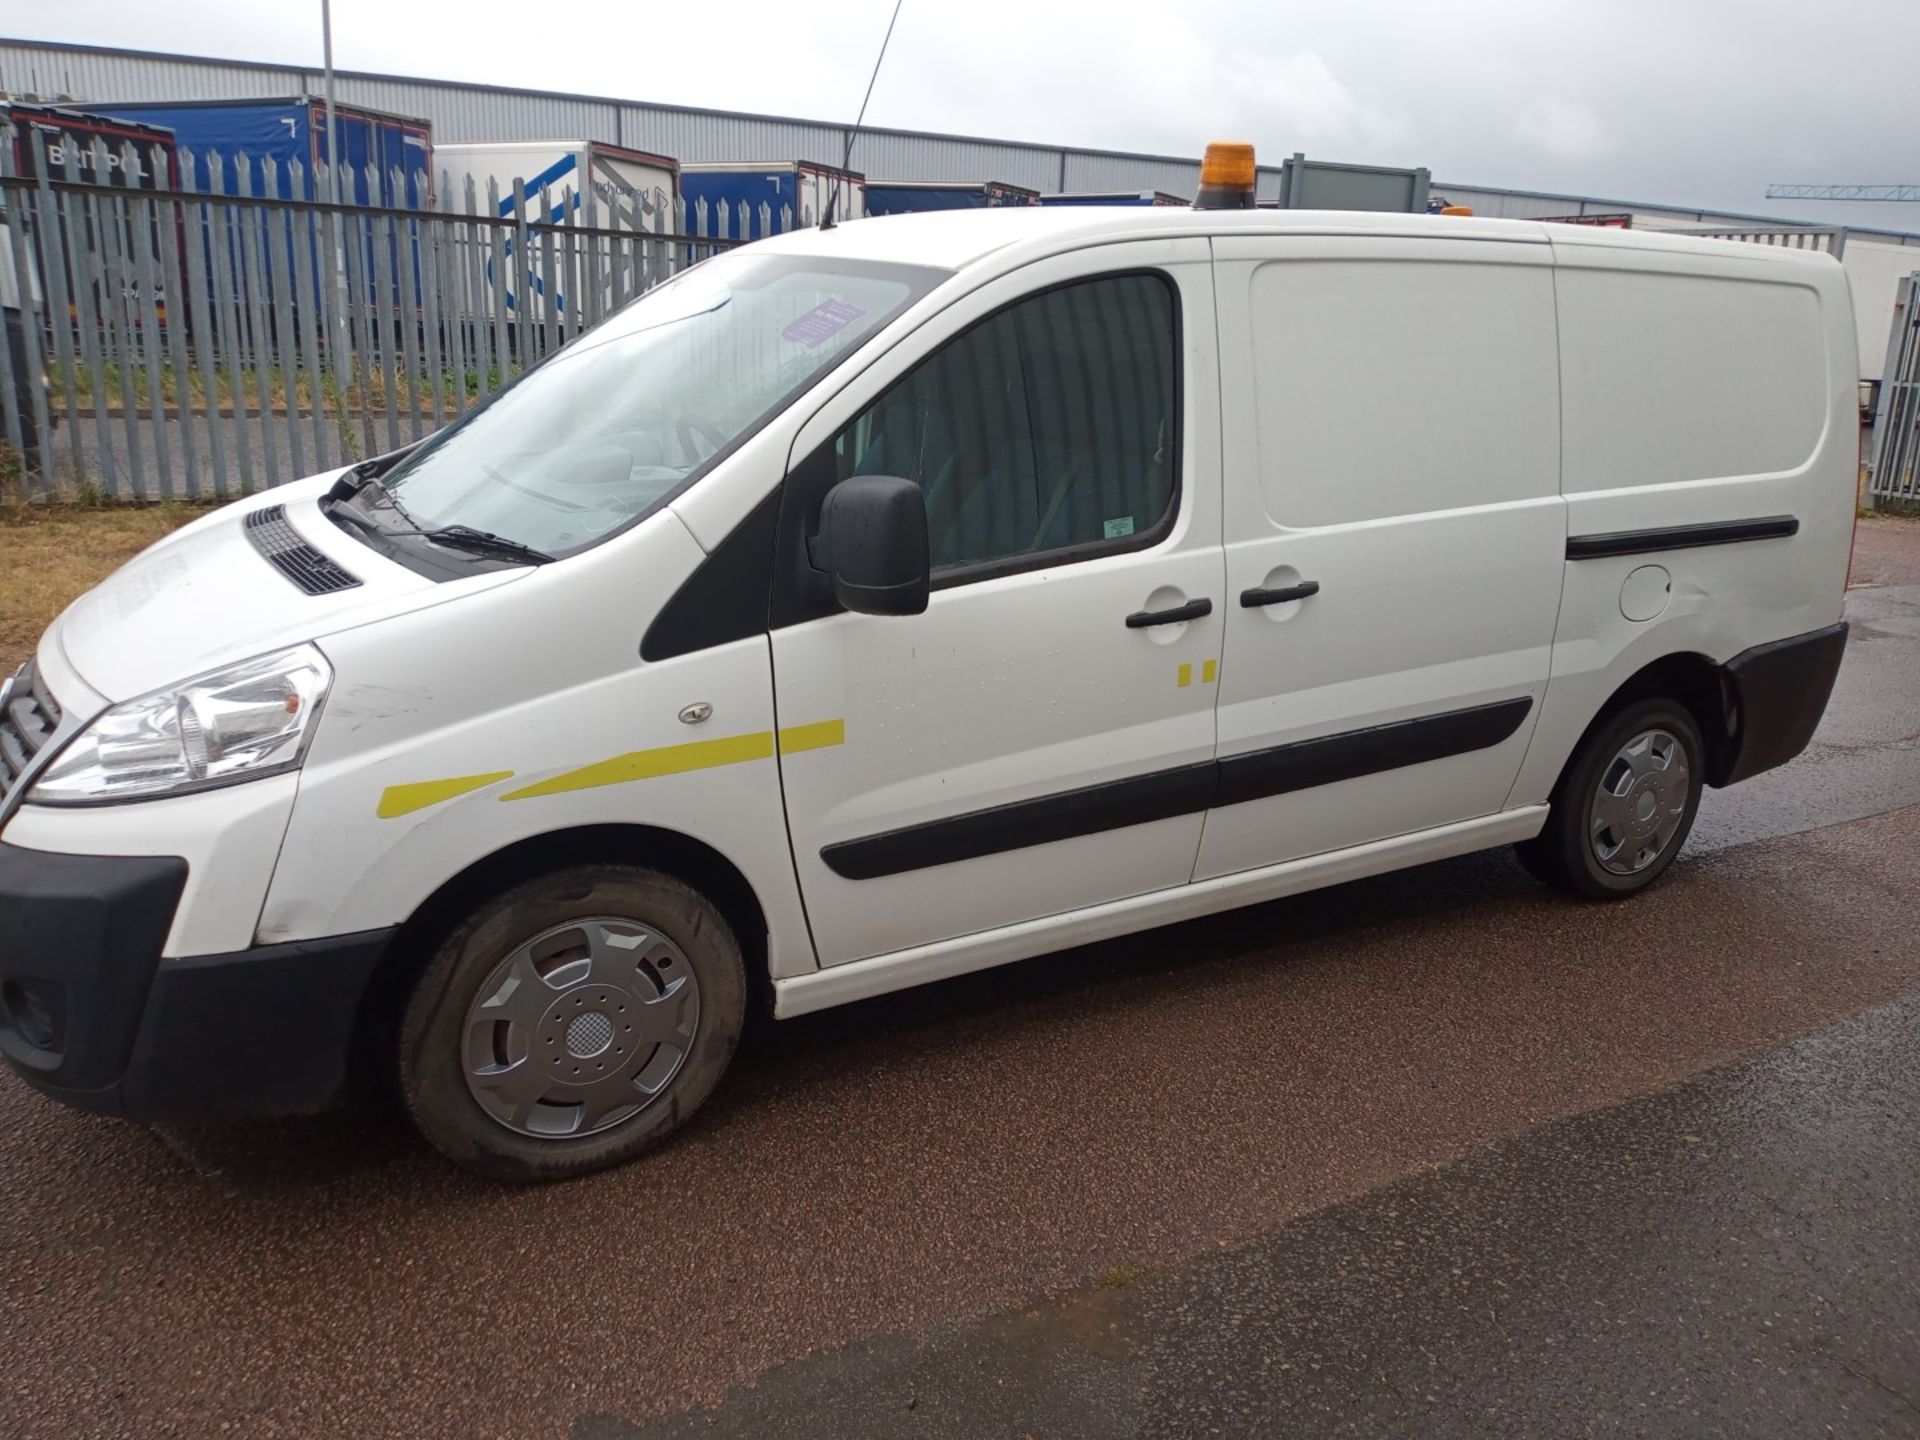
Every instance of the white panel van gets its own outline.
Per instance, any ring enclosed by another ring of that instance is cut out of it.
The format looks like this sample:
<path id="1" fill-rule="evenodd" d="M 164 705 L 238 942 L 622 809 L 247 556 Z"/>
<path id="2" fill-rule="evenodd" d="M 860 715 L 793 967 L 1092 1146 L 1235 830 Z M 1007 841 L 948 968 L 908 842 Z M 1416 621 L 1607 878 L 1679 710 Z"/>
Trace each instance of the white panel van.
<path id="1" fill-rule="evenodd" d="M 69 608 L 0 698 L 0 1049 L 28 1082 L 75 1105 L 141 1117 L 244 1116 L 330 1105 L 360 1063 L 391 1070 L 425 1138 L 463 1166 L 512 1179 L 563 1177 L 633 1156 L 672 1132 L 713 1092 L 753 1004 L 787 1016 L 1143 928 L 1495 845 L 1515 844 L 1536 875 L 1587 899 L 1631 897 L 1663 874 L 1685 842 L 1701 793 L 1787 761 L 1809 741 L 1840 665 L 1856 461 L 1854 332 L 1843 272 L 1827 256 L 1665 236 L 1455 217 L 1236 210 L 1034 208 L 928 213 L 788 234 L 720 255 L 649 293 L 414 450 L 249 497 L 177 531 Z"/>

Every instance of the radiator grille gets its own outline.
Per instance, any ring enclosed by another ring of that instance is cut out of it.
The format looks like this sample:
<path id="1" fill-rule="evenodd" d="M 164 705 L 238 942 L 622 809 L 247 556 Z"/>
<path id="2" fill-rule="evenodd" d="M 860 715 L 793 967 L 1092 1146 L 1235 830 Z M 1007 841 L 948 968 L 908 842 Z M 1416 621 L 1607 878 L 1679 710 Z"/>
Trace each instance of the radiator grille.
<path id="1" fill-rule="evenodd" d="M 40 680 L 33 664 L 29 662 L 16 673 L 4 706 L 0 708 L 0 801 L 11 794 L 31 760 L 51 739 L 61 720 L 62 711 Z"/>

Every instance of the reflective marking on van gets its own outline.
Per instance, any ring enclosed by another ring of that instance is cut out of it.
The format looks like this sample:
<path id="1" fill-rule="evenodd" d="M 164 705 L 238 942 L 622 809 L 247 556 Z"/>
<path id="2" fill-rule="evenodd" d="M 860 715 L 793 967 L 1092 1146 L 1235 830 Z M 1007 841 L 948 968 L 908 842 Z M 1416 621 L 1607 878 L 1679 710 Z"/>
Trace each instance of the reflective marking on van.
<path id="1" fill-rule="evenodd" d="M 467 776 L 390 786 L 382 792 L 376 811 L 378 819 L 395 818 L 442 802 L 512 777 L 514 771 L 501 771 Z"/>
<path id="2" fill-rule="evenodd" d="M 730 737 L 634 751 L 570 771 L 502 795 L 501 801 L 522 800 L 769 758 L 774 755 L 774 736 L 769 730 Z"/>
<path id="3" fill-rule="evenodd" d="M 760 731 L 735 736 L 635 751 L 560 774 L 499 796 L 502 801 L 522 800 L 770 758 L 774 757 L 777 739 L 773 731 Z M 838 719 L 781 729 L 777 745 L 784 754 L 833 746 L 844 743 L 844 721 Z"/>
<path id="4" fill-rule="evenodd" d="M 1202 677 L 1203 683 L 1211 684 L 1215 682 L 1217 671 L 1216 660 L 1207 658 L 1203 665 Z"/>
<path id="5" fill-rule="evenodd" d="M 1176 683 L 1178 688 L 1186 688 L 1192 684 L 1192 665 L 1187 663 L 1183 663 L 1178 666 Z"/>
<path id="6" fill-rule="evenodd" d="M 845 733 L 844 719 L 834 720 L 782 728 L 779 732 L 779 749 L 782 754 L 790 754 L 808 750 L 837 746 L 844 743 Z"/>

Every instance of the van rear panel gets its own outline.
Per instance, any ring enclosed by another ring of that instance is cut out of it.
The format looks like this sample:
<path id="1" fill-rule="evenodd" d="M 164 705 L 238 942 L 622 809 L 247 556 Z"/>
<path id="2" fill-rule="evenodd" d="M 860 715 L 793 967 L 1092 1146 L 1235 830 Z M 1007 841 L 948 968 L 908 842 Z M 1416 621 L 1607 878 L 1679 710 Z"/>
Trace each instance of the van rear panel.
<path id="1" fill-rule="evenodd" d="M 1856 350 L 1845 273 L 1827 256 L 1673 237 L 1585 234 L 1554 239 L 1562 406 L 1561 490 L 1566 502 L 1567 556 L 1549 691 L 1538 736 L 1509 803 L 1544 800 L 1585 727 L 1639 670 L 1665 657 L 1689 654 L 1718 667 L 1760 646 L 1826 631 L 1841 620 L 1858 480 Z M 1828 686 L 1838 651 L 1816 646 Z"/>

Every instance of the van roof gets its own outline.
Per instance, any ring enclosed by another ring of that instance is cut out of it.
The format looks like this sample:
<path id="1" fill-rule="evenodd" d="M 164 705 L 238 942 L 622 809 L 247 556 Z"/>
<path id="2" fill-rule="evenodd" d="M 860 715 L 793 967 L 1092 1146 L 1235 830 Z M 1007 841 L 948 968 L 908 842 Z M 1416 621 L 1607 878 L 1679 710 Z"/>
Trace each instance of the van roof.
<path id="1" fill-rule="evenodd" d="M 1820 252 L 1676 234 L 1476 217 L 1376 212 L 1293 210 L 1198 210 L 1185 207 L 1046 207 L 1020 206 L 911 213 L 846 220 L 830 230 L 798 229 L 754 242 L 766 249 L 961 269 L 1009 247 L 1053 251 L 1138 238 L 1248 234 L 1376 235 L 1428 239 L 1465 238 L 1603 248 L 1676 251 L 1744 260 L 1765 258 L 1804 263 L 1832 260 Z"/>

